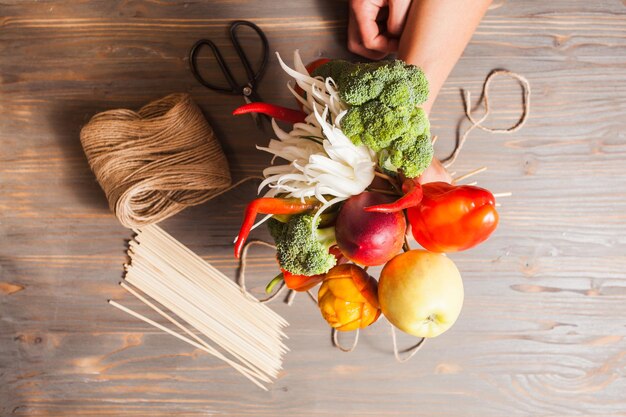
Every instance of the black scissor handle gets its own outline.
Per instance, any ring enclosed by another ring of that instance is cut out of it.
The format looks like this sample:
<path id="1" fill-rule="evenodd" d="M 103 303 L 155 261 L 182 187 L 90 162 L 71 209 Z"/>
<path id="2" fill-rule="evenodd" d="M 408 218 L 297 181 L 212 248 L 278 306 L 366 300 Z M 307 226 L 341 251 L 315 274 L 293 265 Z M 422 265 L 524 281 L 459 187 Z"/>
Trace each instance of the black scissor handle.
<path id="1" fill-rule="evenodd" d="M 191 71 L 197 81 L 206 87 L 216 91 L 233 94 L 241 94 L 246 96 L 251 95 L 245 91 L 249 91 L 253 92 L 257 82 L 262 76 L 268 61 L 269 49 L 268 41 L 262 30 L 252 22 L 242 20 L 238 20 L 231 23 L 229 30 L 231 41 L 236 52 L 245 70 L 248 82 L 240 85 L 238 84 L 218 48 L 211 40 L 205 39 L 201 39 L 194 44 L 189 52 L 189 56 Z M 197 57 L 200 50 L 204 46 L 208 46 L 211 50 L 229 86 L 229 88 L 213 84 L 203 78 L 198 69 Z M 262 43 L 262 61 L 260 67 L 254 71 L 246 54 L 241 45 L 237 36 L 237 29 L 241 26 L 247 26 L 254 30 L 258 35 Z"/>
<path id="2" fill-rule="evenodd" d="M 227 93 L 238 94 L 240 89 L 235 80 L 230 70 L 226 64 L 223 57 L 215 44 L 211 40 L 201 39 L 194 44 L 191 49 L 189 55 L 191 71 L 198 82 L 210 89 Z M 208 46 L 211 50 L 220 68 L 230 87 L 226 88 L 221 86 L 215 85 L 206 81 L 199 73 L 197 65 L 197 57 L 198 53 L 203 46 Z"/>
<path id="3" fill-rule="evenodd" d="M 251 87 L 254 88 L 257 81 L 259 81 L 263 75 L 268 61 L 269 51 L 269 43 L 263 31 L 255 24 L 249 21 L 242 20 L 232 21 L 229 29 L 231 41 L 244 67 Z M 241 26 L 246 26 L 254 30 L 258 35 L 262 43 L 262 60 L 260 66 L 255 73 L 241 45 L 237 36 L 237 29 Z"/>

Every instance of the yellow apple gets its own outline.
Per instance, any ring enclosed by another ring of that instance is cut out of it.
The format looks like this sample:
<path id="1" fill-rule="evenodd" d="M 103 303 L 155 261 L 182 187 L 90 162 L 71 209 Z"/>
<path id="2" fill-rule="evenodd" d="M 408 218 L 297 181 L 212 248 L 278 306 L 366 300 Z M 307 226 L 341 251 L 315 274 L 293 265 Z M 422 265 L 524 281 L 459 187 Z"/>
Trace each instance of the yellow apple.
<path id="1" fill-rule="evenodd" d="M 446 255 L 420 250 L 411 250 L 395 257 L 386 264 L 381 273 L 378 290 L 379 301 L 382 312 L 389 322 L 401 330 L 414 336 L 430 338 L 438 336 L 450 328 L 457 319 L 461 311 L 464 297 L 463 284 L 460 274 L 454 263 Z"/>

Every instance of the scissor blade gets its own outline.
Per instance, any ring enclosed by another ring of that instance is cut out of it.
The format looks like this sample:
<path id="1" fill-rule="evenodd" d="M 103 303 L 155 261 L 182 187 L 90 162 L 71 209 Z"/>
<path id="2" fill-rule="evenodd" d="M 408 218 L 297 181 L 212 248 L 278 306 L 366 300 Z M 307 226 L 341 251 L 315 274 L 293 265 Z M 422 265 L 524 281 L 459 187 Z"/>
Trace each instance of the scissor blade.
<path id="1" fill-rule="evenodd" d="M 263 130 L 263 127 L 262 120 L 257 113 L 252 113 L 252 117 L 254 121 L 257 128 Z"/>
<path id="2" fill-rule="evenodd" d="M 262 122 L 263 118 L 269 120 L 269 117 L 265 115 L 252 112 L 254 113 L 250 113 L 258 129 L 263 130 L 264 130 L 264 126 Z M 244 99 L 247 104 L 253 103 L 253 102 L 248 96 L 244 95 Z"/>

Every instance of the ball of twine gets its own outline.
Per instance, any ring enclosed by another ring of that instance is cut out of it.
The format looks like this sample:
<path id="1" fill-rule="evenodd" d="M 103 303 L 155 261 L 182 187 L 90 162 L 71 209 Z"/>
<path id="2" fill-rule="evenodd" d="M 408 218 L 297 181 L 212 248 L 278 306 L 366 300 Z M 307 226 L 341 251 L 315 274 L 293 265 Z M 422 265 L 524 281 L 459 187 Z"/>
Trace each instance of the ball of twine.
<path id="1" fill-rule="evenodd" d="M 137 112 L 125 109 L 110 110 L 95 115 L 81 131 L 80 139 L 90 166 L 106 195 L 111 209 L 124 226 L 134 228 L 160 222 L 188 207 L 203 203 L 230 186 L 231 178 L 227 160 L 212 129 L 198 107 L 187 94 L 172 94 L 159 100 L 149 103 Z"/>

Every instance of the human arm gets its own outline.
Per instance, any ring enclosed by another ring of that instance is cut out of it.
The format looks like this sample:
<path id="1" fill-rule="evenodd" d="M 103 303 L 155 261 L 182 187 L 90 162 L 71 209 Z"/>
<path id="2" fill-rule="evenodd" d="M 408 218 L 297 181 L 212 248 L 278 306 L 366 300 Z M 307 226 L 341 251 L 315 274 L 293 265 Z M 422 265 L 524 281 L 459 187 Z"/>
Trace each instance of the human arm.
<path id="1" fill-rule="evenodd" d="M 381 59 L 391 53 L 398 52 L 398 58 L 421 67 L 425 72 L 430 84 L 430 97 L 423 107 L 429 112 L 443 84 L 462 53 L 492 0 L 412 0 L 350 0 L 350 15 L 348 25 L 348 47 L 352 52 L 370 59 Z"/>
<path id="2" fill-rule="evenodd" d="M 398 58 L 422 68 L 429 82 L 430 91 L 428 101 L 422 106 L 428 114 L 442 86 L 461 55 L 492 0 L 414 0 L 408 12 L 406 23 L 399 43 Z"/>

